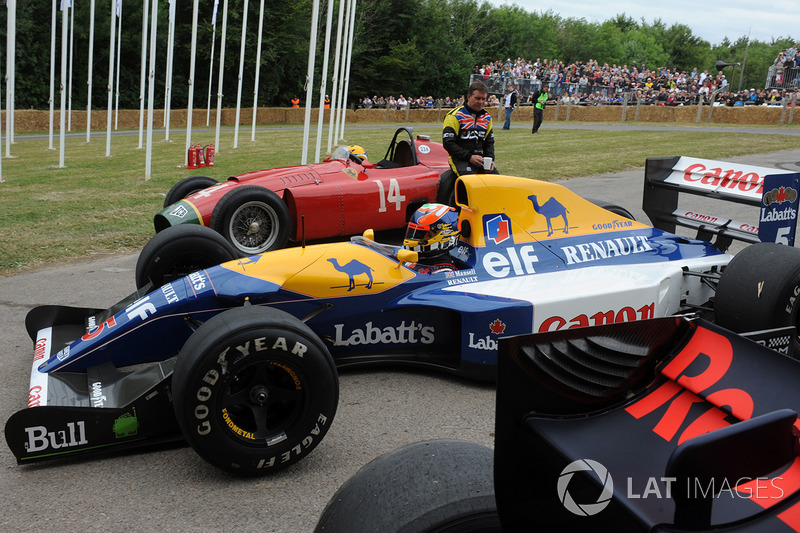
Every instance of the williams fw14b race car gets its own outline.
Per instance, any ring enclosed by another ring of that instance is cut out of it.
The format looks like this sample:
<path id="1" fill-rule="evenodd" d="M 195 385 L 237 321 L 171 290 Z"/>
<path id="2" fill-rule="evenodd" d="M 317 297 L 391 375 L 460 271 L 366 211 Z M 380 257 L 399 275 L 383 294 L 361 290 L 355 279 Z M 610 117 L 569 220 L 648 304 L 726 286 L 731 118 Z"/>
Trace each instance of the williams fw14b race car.
<path id="1" fill-rule="evenodd" d="M 141 251 L 136 270 L 138 291 L 107 310 L 51 305 L 31 309 L 25 324 L 35 346 L 27 407 L 11 416 L 4 429 L 9 446 L 21 464 L 49 458 L 185 439 L 201 456 L 221 469 L 241 475 L 262 475 L 298 462 L 320 443 L 334 419 L 338 400 L 337 368 L 389 364 L 444 371 L 469 378 L 495 380 L 499 338 L 683 314 L 703 315 L 730 329 L 743 332 L 781 328 L 763 341 L 788 353 L 797 348 L 796 322 L 800 287 L 800 250 L 775 242 L 793 243 L 796 220 L 775 213 L 797 209 L 798 175 L 732 167 L 706 160 L 700 175 L 687 170 L 665 171 L 668 161 L 659 161 L 645 185 L 671 192 L 685 188 L 680 180 L 716 188 L 708 196 L 749 193 L 743 201 L 760 203 L 764 224 L 737 232 L 730 221 L 705 222 L 701 230 L 723 243 L 728 239 L 756 235 L 771 241 L 750 245 L 733 257 L 705 240 L 684 237 L 627 218 L 589 202 L 560 185 L 508 176 L 482 175 L 459 177 L 455 190 L 460 234 L 449 251 L 449 268 L 440 271 L 420 262 L 417 252 L 373 241 L 371 230 L 343 242 L 291 248 L 240 258 L 238 251 L 218 233 L 198 225 L 183 225 L 160 232 Z M 668 222 L 681 218 L 667 212 Z"/>
<path id="2" fill-rule="evenodd" d="M 296 242 L 359 234 L 366 228 L 377 230 L 404 228 L 414 210 L 428 202 L 450 203 L 454 179 L 446 181 L 445 190 L 440 191 L 440 175 L 449 170 L 448 155 L 441 143 L 433 142 L 426 136 L 413 136 L 410 128 L 401 127 L 396 131 L 382 160 L 374 162 L 367 159 L 367 154 L 358 146 L 340 146 L 322 163 L 254 171 L 232 177 L 220 183 L 207 176 L 191 176 L 176 183 L 166 195 L 164 209 L 154 216 L 155 232 L 177 225 L 197 224 L 209 227 L 218 232 L 237 248 L 241 256 L 282 248 L 290 241 Z"/>

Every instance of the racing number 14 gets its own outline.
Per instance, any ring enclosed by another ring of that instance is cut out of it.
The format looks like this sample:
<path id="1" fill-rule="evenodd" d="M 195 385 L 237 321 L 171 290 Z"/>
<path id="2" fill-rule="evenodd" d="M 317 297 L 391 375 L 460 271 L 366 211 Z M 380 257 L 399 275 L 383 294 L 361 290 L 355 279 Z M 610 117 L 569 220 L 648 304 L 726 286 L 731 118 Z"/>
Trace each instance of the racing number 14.
<path id="1" fill-rule="evenodd" d="M 400 193 L 400 187 L 395 177 L 390 179 L 388 194 L 386 194 L 383 183 L 379 180 L 376 181 L 379 189 L 380 205 L 379 212 L 387 212 L 387 203 L 394 203 L 397 211 L 401 211 L 401 203 L 406 200 L 406 197 Z"/>

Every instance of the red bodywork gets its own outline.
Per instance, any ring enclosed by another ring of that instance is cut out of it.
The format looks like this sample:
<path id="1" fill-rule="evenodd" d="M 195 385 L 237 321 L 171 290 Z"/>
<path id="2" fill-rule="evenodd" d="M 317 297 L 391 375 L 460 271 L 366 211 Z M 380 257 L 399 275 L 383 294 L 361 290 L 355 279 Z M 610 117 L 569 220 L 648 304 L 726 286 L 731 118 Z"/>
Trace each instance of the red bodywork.
<path id="1" fill-rule="evenodd" d="M 436 201 L 440 175 L 449 169 L 448 154 L 441 144 L 419 136 L 415 141 L 415 150 L 420 164 L 395 168 L 381 168 L 367 161 L 363 166 L 350 160 L 326 159 L 323 163 L 254 171 L 229 178 L 226 182 L 203 190 L 185 199 L 195 207 L 204 225 L 208 226 L 215 206 L 222 197 L 236 187 L 244 185 L 258 185 L 274 191 L 287 205 L 292 221 L 289 239 L 295 241 L 301 240 L 303 224 L 300 217 L 305 217 L 305 238 L 311 240 L 359 233 L 367 228 L 378 230 L 404 227 L 412 210 L 425 203 Z"/>

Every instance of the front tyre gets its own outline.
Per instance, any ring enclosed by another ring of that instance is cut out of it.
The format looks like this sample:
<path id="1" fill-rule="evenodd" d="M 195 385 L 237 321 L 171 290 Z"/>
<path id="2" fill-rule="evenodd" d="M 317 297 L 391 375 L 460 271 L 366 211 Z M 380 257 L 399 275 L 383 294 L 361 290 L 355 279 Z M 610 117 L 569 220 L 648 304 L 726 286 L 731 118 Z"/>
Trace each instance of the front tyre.
<path id="1" fill-rule="evenodd" d="M 332 359 L 326 348 L 312 330 L 299 320 L 281 311 L 270 308 L 247 306 L 226 311 L 208 320 L 195 331 L 179 353 L 173 375 L 173 406 L 184 437 L 201 457 L 223 470 L 241 476 L 258 476 L 273 473 L 300 461 L 320 443 L 332 423 L 338 404 L 338 376 Z"/>
<path id="2" fill-rule="evenodd" d="M 156 234 L 144 247 L 137 260 L 135 274 L 137 288 L 142 288 L 150 282 L 156 287 L 195 272 L 239 257 L 238 251 L 220 235 L 207 227 L 189 224 L 170 227 Z"/>
<path id="3" fill-rule="evenodd" d="M 722 272 L 717 288 L 715 300 L 715 322 L 721 326 L 738 333 L 790 326 L 796 328 L 790 351 L 796 358 L 800 352 L 797 334 L 800 317 L 800 249 L 772 243 L 758 243 L 747 247 L 735 255 Z"/>
<path id="4" fill-rule="evenodd" d="M 164 202 L 164 208 L 165 208 L 199 191 L 217 184 L 218 182 L 213 178 L 205 176 L 190 176 L 181 180 L 172 186 L 166 195 Z"/>
<path id="5" fill-rule="evenodd" d="M 444 439 L 413 443 L 382 456 L 365 465 L 336 492 L 325 508 L 315 528 L 315 533 L 365 533 L 370 532 L 435 533 L 488 533 L 501 531 L 493 484 L 493 450 L 475 443 Z"/>
<path id="6" fill-rule="evenodd" d="M 270 250 L 286 247 L 290 230 L 290 217 L 288 209 L 282 200 L 273 191 L 259 186 L 248 185 L 237 187 L 223 196 L 214 208 L 209 226 L 221 234 L 240 251 L 241 255 L 252 255 Z"/>

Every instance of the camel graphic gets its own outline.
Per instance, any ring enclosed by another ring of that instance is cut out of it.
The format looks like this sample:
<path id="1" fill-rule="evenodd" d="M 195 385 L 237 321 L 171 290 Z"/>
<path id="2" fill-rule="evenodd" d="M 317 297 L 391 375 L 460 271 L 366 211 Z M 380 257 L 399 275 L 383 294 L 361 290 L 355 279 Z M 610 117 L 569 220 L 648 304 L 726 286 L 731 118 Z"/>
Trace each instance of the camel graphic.
<path id="1" fill-rule="evenodd" d="M 349 286 L 347 290 L 350 291 L 355 288 L 354 276 L 360 274 L 366 274 L 369 280 L 366 286 L 367 289 L 372 288 L 373 280 L 372 273 L 373 269 L 357 260 L 353 259 L 344 265 L 339 265 L 337 258 L 329 258 L 328 261 L 332 263 L 333 267 L 338 271 L 345 273 L 349 276 Z"/>
<path id="2" fill-rule="evenodd" d="M 553 232 L 552 219 L 561 216 L 564 222 L 564 233 L 567 234 L 569 229 L 567 216 L 568 210 L 554 198 L 552 197 L 546 201 L 543 205 L 539 205 L 536 195 L 531 195 L 527 197 L 532 202 L 534 210 L 538 213 L 543 215 L 546 219 L 548 231 L 548 236 L 552 236 Z"/>

